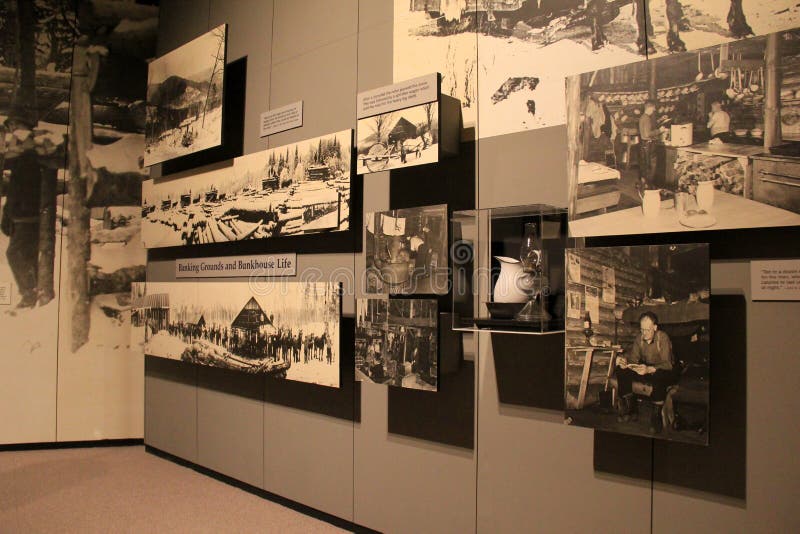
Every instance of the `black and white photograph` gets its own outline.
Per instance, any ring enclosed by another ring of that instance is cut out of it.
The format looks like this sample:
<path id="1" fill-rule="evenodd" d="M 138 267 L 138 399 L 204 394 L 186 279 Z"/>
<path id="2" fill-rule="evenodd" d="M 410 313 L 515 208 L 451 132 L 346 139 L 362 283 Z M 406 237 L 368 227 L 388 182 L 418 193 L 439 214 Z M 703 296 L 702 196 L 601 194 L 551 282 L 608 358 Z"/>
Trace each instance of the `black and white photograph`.
<path id="1" fill-rule="evenodd" d="M 109 5 L 102 22 L 87 14 L 79 26 L 72 1 L 5 2 L 0 9 L 0 29 L 9 38 L 0 43 L 0 117 L 4 147 L 2 155 L 3 181 L 1 249 L 6 252 L 0 266 L 0 283 L 10 283 L 12 303 L 0 330 L 4 340 L 30 346 L 22 352 L 56 352 L 55 344 L 35 342 L 43 328 L 59 335 L 59 346 L 84 358 L 126 358 L 128 346 L 126 316 L 131 282 L 144 279 L 146 257 L 140 237 L 141 184 L 148 171 L 140 164 L 144 143 L 144 91 L 147 74 L 147 60 L 155 55 L 158 7 L 116 3 Z M 35 84 L 23 84 L 21 80 L 35 80 Z"/>
<path id="2" fill-rule="evenodd" d="M 178 179 L 150 180 L 144 184 L 142 211 L 144 215 L 142 234 L 146 248 L 213 243 L 349 230 L 351 193 L 351 163 L 352 129 L 339 132 L 239 157 L 230 166 L 192 173 Z"/>
<path id="3" fill-rule="evenodd" d="M 448 268 L 447 205 L 435 205 L 370 213 L 366 213 L 366 259 L 365 292 L 387 294 L 448 294 Z"/>
<path id="4" fill-rule="evenodd" d="M 753 35 L 761 35 L 798 26 L 800 22 L 800 7 L 790 0 L 513 0 L 395 0 L 394 19 L 394 79 L 400 81 L 432 71 L 442 72 L 442 92 L 461 100 L 465 128 L 480 124 L 478 131 L 481 138 L 558 125 L 565 123 L 565 109 L 561 94 L 564 76 L 708 46 Z"/>
<path id="5" fill-rule="evenodd" d="M 430 103 L 359 119 L 357 127 L 357 174 L 363 174 L 439 162 L 439 102 Z"/>
<path id="6" fill-rule="evenodd" d="M 800 145 L 797 134 L 800 117 L 800 30 L 793 30 L 587 73 L 567 79 L 570 142 L 575 158 L 567 164 L 570 183 L 570 229 L 572 236 L 613 235 L 800 225 L 800 191 L 794 182 L 800 174 Z"/>
<path id="7" fill-rule="evenodd" d="M 77 15 L 75 2 L 56 0 L 2 2 L 0 12 L 0 122 L 2 183 L 0 237 L 0 284 L 8 289 L 8 304 L 1 307 L 0 337 L 8 354 L 21 355 L 5 364 L 4 373 L 41 400 L 56 391 L 50 377 L 58 376 L 59 427 L 85 429 L 84 399 L 94 397 L 102 388 L 120 389 L 135 381 L 137 357 L 130 345 L 129 311 L 131 283 L 144 279 L 146 258 L 140 236 L 141 184 L 147 173 L 143 165 L 147 61 L 155 55 L 159 8 L 139 3 L 113 2 L 104 5 L 101 15 L 89 9 Z M 31 412 L 14 409 L 13 414 L 3 411 L 0 418 L 24 417 Z M 110 415 L 123 406 L 109 395 L 107 408 Z M 0 390 L 15 396 L 16 385 L 6 382 Z M 136 432 L 136 421 L 126 419 L 124 431 Z"/>
<path id="8" fill-rule="evenodd" d="M 438 391 L 438 305 L 435 300 L 421 299 L 357 298 L 356 339 L 355 357 L 356 361 L 356 380 L 399 387 L 432 391 Z"/>
<path id="9" fill-rule="evenodd" d="M 223 94 L 226 59 L 226 42 L 227 26 L 223 24 L 149 63 L 146 108 L 146 136 L 144 160 L 146 166 L 152 165 L 221 145 L 223 141 Z"/>
<path id="10" fill-rule="evenodd" d="M 143 340 L 143 351 L 147 355 L 332 387 L 340 387 L 339 319 L 341 312 L 340 288 L 338 284 L 304 282 L 242 282 L 148 282 L 144 291 L 137 289 L 132 307 L 132 340 Z"/>
<path id="11" fill-rule="evenodd" d="M 580 258 L 581 277 L 577 279 L 568 272 L 568 294 L 578 296 L 570 299 L 567 321 L 565 355 L 565 423 L 602 430 L 702 445 L 708 445 L 710 362 L 710 264 L 708 244 L 683 244 L 567 249 L 566 256 Z M 588 302 L 591 288 L 594 304 Z M 582 303 L 579 294 L 588 295 Z M 605 297 L 610 292 L 614 298 Z"/>

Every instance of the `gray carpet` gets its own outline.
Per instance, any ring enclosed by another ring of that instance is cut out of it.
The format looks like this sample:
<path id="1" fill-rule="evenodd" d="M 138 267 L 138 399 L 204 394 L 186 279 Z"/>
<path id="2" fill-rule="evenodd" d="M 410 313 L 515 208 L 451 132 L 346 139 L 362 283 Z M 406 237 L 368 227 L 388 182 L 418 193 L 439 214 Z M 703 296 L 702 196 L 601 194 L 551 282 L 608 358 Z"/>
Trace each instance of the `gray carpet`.
<path id="1" fill-rule="evenodd" d="M 12 452 L 0 452 L 0 533 L 35 532 L 209 532 L 315 533 L 343 532 L 333 526 L 145 452 L 143 446 Z"/>

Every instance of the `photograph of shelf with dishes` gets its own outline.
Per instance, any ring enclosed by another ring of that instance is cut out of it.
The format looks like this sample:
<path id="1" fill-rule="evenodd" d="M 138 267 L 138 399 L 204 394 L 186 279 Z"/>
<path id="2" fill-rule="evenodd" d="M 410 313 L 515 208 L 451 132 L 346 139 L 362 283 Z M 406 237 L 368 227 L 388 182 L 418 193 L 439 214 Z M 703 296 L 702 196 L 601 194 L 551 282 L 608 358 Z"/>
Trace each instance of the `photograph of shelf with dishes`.
<path id="1" fill-rule="evenodd" d="M 565 423 L 609 431 L 704 445 L 708 443 L 710 364 L 710 277 L 708 244 L 687 244 L 571 249 L 566 251 L 567 315 L 565 350 Z"/>
<path id="2" fill-rule="evenodd" d="M 800 30 L 796 29 L 646 61 L 585 73 L 567 79 L 568 130 L 570 157 L 568 161 L 570 232 L 573 237 L 800 225 Z"/>

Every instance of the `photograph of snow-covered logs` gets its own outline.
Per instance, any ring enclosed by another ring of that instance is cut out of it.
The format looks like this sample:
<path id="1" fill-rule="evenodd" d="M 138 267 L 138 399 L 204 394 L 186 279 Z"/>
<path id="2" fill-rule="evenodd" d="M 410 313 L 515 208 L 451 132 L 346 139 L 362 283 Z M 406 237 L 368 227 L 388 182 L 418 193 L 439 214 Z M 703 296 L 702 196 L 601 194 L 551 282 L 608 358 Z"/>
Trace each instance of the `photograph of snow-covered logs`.
<path id="1" fill-rule="evenodd" d="M 135 284 L 132 289 L 131 316 L 131 343 L 146 355 L 257 374 L 333 387 L 340 386 L 339 321 L 341 309 L 340 286 L 332 283 L 294 282 L 267 282 L 253 283 L 243 282 L 151 282 Z"/>
<path id="2" fill-rule="evenodd" d="M 349 230 L 350 201 L 352 129 L 339 132 L 235 158 L 233 165 L 171 179 L 149 180 L 143 183 L 142 238 L 146 248 L 202 244 Z"/>
<path id="3" fill-rule="evenodd" d="M 144 164 L 148 166 L 218 146 L 222 144 L 224 74 L 226 59 L 226 25 L 223 24 L 153 61 L 149 64 L 146 107 L 146 138 Z"/>

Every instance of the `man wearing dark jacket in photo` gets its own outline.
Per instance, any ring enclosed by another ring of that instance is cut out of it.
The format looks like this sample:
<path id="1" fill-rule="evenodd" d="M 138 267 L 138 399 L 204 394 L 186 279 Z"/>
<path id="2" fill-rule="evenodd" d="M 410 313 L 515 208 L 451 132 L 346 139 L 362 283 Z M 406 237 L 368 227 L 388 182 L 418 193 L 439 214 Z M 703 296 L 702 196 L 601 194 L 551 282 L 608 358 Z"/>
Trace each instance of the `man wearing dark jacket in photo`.
<path id="1" fill-rule="evenodd" d="M 16 307 L 27 308 L 35 306 L 37 301 L 37 270 L 39 246 L 41 173 L 38 156 L 33 149 L 27 149 L 14 157 L 6 159 L 6 166 L 10 171 L 11 175 L 6 197 L 6 201 L 0 221 L 0 228 L 4 234 L 10 238 L 6 254 L 8 262 L 15 279 L 21 299 Z M 19 129 L 30 131 L 30 127 L 9 119 L 6 123 L 7 132 Z"/>

